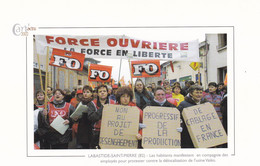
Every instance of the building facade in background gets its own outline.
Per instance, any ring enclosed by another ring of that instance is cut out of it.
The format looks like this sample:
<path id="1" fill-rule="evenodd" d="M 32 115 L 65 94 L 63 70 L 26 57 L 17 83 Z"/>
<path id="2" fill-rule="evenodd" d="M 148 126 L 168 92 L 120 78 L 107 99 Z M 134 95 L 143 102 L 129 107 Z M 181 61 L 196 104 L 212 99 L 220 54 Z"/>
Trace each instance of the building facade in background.
<path id="1" fill-rule="evenodd" d="M 174 82 L 179 82 L 183 88 L 185 85 L 185 81 L 191 81 L 198 82 L 200 77 L 200 82 L 205 89 L 209 88 L 208 87 L 208 82 L 214 82 L 218 83 L 224 81 L 227 70 L 227 34 L 205 34 L 205 41 L 201 42 L 199 46 L 200 66 L 199 70 L 193 70 L 191 66 L 191 62 L 181 61 L 173 61 L 173 67 L 174 71 L 173 72 L 169 61 L 161 64 L 161 77 L 145 78 L 145 84 L 156 83 L 157 85 L 161 85 L 161 82 L 167 78 L 172 86 Z"/>

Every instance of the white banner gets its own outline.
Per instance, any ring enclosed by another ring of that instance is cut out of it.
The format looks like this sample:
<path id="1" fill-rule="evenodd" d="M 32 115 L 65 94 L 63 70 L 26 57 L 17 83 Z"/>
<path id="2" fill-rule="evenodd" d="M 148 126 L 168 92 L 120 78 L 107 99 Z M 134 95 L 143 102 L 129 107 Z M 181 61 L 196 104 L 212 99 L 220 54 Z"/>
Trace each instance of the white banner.
<path id="1" fill-rule="evenodd" d="M 49 46 L 51 48 L 65 49 L 71 51 L 82 53 L 86 55 L 85 58 L 117 58 L 126 57 L 127 53 L 132 54 L 134 59 L 157 59 L 166 61 L 170 60 L 179 61 L 190 61 L 195 62 L 199 61 L 199 44 L 198 40 L 186 42 L 158 41 L 154 41 L 138 39 L 122 35 L 123 36 L 78 36 L 56 35 L 35 35 L 36 42 L 37 52 L 42 55 L 47 51 L 46 46 Z"/>

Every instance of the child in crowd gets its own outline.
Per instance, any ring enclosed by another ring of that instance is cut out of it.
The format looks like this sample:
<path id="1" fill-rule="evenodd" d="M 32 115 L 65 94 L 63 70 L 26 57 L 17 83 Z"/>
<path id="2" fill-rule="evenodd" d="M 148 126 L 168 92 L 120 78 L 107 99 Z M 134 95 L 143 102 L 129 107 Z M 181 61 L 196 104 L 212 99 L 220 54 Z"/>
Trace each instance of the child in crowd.
<path id="1" fill-rule="evenodd" d="M 179 106 L 179 105 L 183 100 L 184 102 L 184 96 L 180 93 L 181 91 L 181 87 L 177 84 L 173 87 L 172 92 L 173 90 L 172 97 L 172 98 L 176 100 L 177 102 L 177 106 Z"/>
<path id="2" fill-rule="evenodd" d="M 165 95 L 167 100 L 167 98 L 172 98 L 172 89 L 170 85 L 169 85 L 167 86 L 166 87 L 165 91 L 166 93 Z"/>

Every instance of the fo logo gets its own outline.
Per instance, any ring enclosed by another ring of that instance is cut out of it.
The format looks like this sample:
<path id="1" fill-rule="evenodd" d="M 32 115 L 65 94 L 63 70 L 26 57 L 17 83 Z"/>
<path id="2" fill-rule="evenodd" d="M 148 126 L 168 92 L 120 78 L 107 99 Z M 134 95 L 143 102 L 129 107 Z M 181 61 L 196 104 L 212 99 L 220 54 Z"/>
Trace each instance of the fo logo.
<path id="1" fill-rule="evenodd" d="M 98 77 L 102 80 L 104 81 L 109 79 L 110 77 L 110 75 L 108 71 L 96 70 L 93 69 L 89 72 L 91 72 L 90 77 L 92 79 L 96 79 Z"/>
<path id="2" fill-rule="evenodd" d="M 67 68 L 76 70 L 81 68 L 81 64 L 80 64 L 79 60 L 71 58 L 64 57 L 62 56 L 54 55 L 53 58 L 54 56 L 54 61 L 52 65 L 55 65 L 61 67 L 65 67 Z"/>
<path id="3" fill-rule="evenodd" d="M 145 72 L 150 75 L 153 75 L 158 73 L 159 69 L 159 68 L 156 64 L 152 63 L 148 63 L 150 64 L 139 64 L 133 65 L 134 71 L 134 73 L 133 74 L 137 76 L 141 76 L 143 72 Z"/>
<path id="4" fill-rule="evenodd" d="M 138 78 L 141 77 L 160 77 L 160 61 L 158 60 L 147 60 L 143 61 L 132 61 L 132 77 Z"/>

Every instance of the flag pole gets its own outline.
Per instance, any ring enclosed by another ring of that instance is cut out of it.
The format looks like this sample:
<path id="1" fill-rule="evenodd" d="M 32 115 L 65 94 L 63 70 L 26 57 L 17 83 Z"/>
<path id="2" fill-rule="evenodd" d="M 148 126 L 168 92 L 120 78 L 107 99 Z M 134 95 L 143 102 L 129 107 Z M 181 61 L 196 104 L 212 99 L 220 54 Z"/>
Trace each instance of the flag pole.
<path id="1" fill-rule="evenodd" d="M 132 57 L 132 54 L 128 53 L 127 55 L 128 57 L 129 67 L 130 71 L 130 75 L 132 87 L 133 95 L 133 100 L 135 100 L 135 95 L 133 81 L 132 74 L 132 70 L 130 58 Z"/>
<path id="2" fill-rule="evenodd" d="M 45 71 L 46 69 L 45 74 L 46 72 L 45 77 L 45 98 L 44 105 L 44 109 L 47 110 L 47 84 L 48 78 L 47 80 L 48 75 L 48 71 L 49 57 L 49 48 L 47 45 L 47 49 L 46 62 L 46 67 Z M 45 118 L 47 118 L 47 115 L 45 115 Z"/>
<path id="3" fill-rule="evenodd" d="M 43 92 L 43 85 L 42 80 L 41 67 L 40 69 L 41 65 L 40 63 L 39 54 L 37 52 L 35 44 L 37 44 L 35 42 L 35 38 L 34 40 L 34 51 L 36 52 L 38 63 L 39 68 L 38 71 L 39 69 L 40 81 L 41 89 Z"/>
<path id="4" fill-rule="evenodd" d="M 200 80 L 200 62 L 198 62 L 198 84 L 199 86 L 201 81 Z"/>

